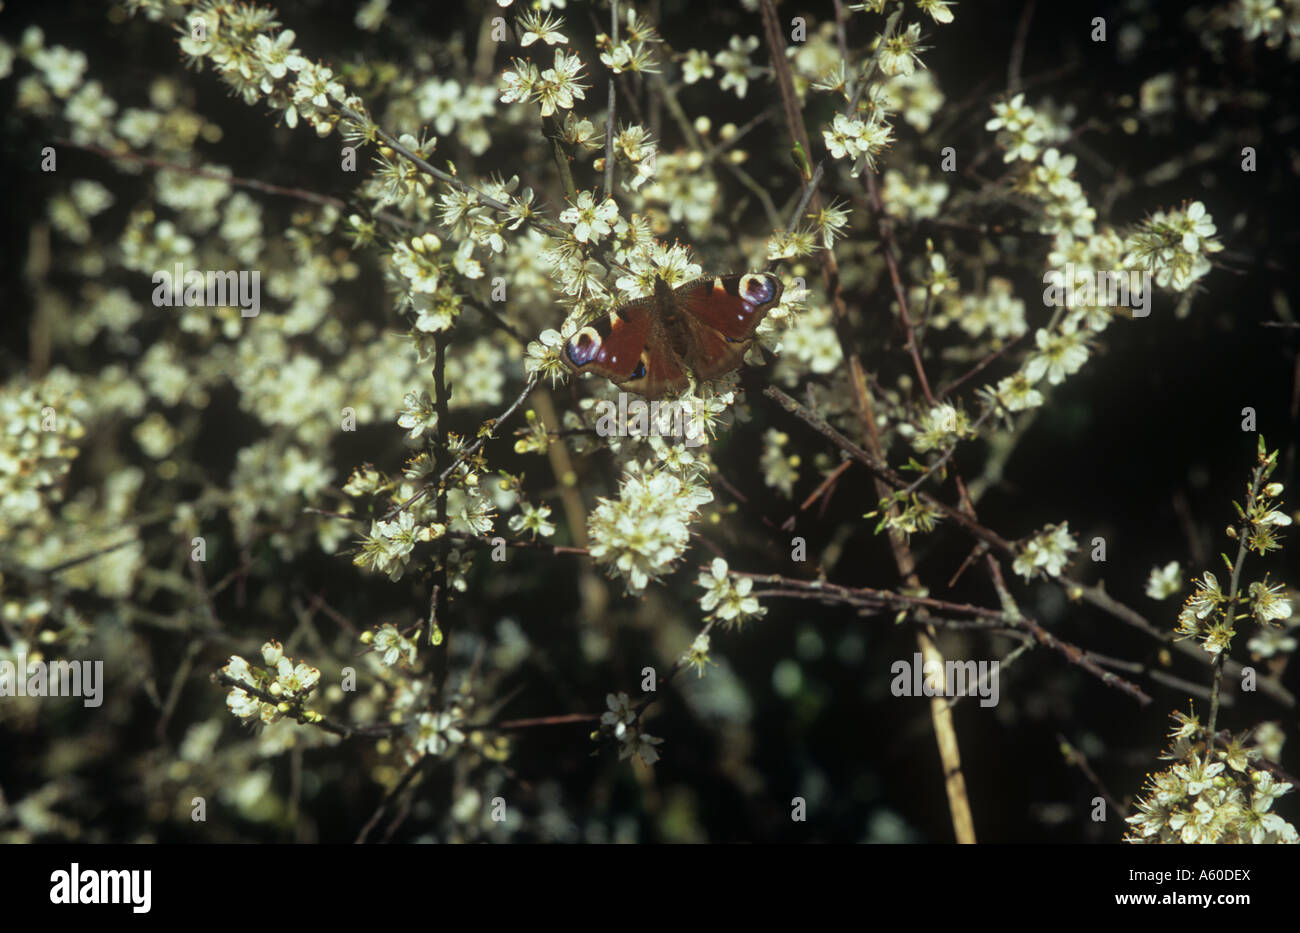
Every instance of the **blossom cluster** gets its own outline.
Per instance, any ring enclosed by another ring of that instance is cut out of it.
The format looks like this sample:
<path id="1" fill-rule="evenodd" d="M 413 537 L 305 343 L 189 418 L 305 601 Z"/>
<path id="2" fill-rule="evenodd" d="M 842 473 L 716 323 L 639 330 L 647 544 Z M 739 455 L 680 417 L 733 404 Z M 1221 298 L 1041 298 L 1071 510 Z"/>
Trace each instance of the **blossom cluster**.
<path id="1" fill-rule="evenodd" d="M 647 733 L 642 729 L 640 719 L 627 694 L 622 692 L 606 696 L 607 711 L 602 714 L 600 733 L 609 735 L 620 744 L 619 759 L 623 760 L 635 755 L 646 765 L 653 765 L 660 757 L 657 748 L 664 741 Z"/>
<path id="2" fill-rule="evenodd" d="M 1058 577 L 1069 561 L 1072 553 L 1078 550 L 1078 545 L 1068 529 L 1068 521 L 1058 525 L 1049 525 L 1023 543 L 1013 564 L 1013 571 L 1029 580 L 1035 576 Z"/>
<path id="3" fill-rule="evenodd" d="M 697 465 L 692 463 L 677 471 L 669 465 L 633 461 L 629 463 L 620 482 L 618 499 L 601 498 L 588 519 L 592 558 L 612 575 L 620 576 L 630 594 L 642 591 L 652 579 L 658 579 L 668 572 L 685 551 L 689 542 L 690 526 L 698 516 L 700 507 L 714 499 Z"/>
<path id="4" fill-rule="evenodd" d="M 1294 61 L 1300 58 L 1300 0 L 1235 0 L 1229 5 L 1228 14 L 1232 25 L 1241 30 L 1245 39 L 1251 41 L 1263 37 L 1268 48 L 1275 49 L 1287 42 L 1287 59 Z"/>
<path id="5" fill-rule="evenodd" d="M 282 29 L 270 8 L 221 0 L 206 0 L 175 27 L 182 33 L 180 48 L 192 65 L 200 70 L 205 63 L 211 63 L 231 90 L 250 105 L 265 99 L 270 106 L 283 114 L 287 126 L 296 127 L 300 118 L 312 126 L 321 137 L 329 134 L 340 120 L 339 105 L 361 112 L 363 106 L 360 97 L 350 95 L 329 66 L 312 62 L 295 47 L 296 33 L 290 29 Z"/>
<path id="6" fill-rule="evenodd" d="M 563 49 L 555 49 L 553 67 L 541 71 L 528 60 L 514 59 L 511 68 L 503 73 L 500 101 L 506 103 L 528 101 L 539 105 L 541 117 L 550 117 L 562 110 L 572 110 L 577 100 L 585 99 L 585 92 L 590 86 L 581 82 L 585 66 L 580 57 Z"/>
<path id="7" fill-rule="evenodd" d="M 1182 208 L 1155 212 L 1127 238 L 1125 244 L 1127 252 L 1123 260 L 1124 267 L 1144 269 L 1153 273 L 1158 286 L 1182 292 L 1208 273 L 1211 267 L 1210 256 L 1222 250 L 1222 245 L 1214 236 L 1216 228 L 1202 201 L 1194 201 Z"/>
<path id="8" fill-rule="evenodd" d="M 874 171 L 877 158 L 892 140 L 892 127 L 885 121 L 885 110 L 874 110 L 863 116 L 849 116 L 838 112 L 832 120 L 830 127 L 822 132 L 825 145 L 832 158 L 849 160 L 853 165 L 852 173 L 855 177 L 865 168 Z"/>
<path id="9" fill-rule="evenodd" d="M 407 756 L 408 763 L 413 763 L 423 756 L 444 756 L 466 741 L 465 724 L 465 713 L 458 702 L 454 702 L 447 708 L 437 712 L 421 712 L 413 718 L 408 728 L 411 744 Z"/>
<path id="10" fill-rule="evenodd" d="M 1293 603 L 1282 583 L 1270 583 L 1267 575 L 1244 586 L 1240 586 L 1239 573 L 1247 550 L 1263 555 L 1281 547 L 1279 530 L 1292 524 L 1292 518 L 1281 508 L 1280 496 L 1284 490 L 1281 483 L 1263 483 L 1276 465 L 1276 452 L 1266 454 L 1261 441 L 1257 481 L 1248 486 L 1244 505 L 1236 505 L 1242 526 L 1229 528 L 1230 536 L 1238 540 L 1240 556 L 1227 593 L 1214 573 L 1206 571 L 1194 583 L 1194 590 L 1186 599 L 1178 617 L 1176 630 L 1180 638 L 1196 638 L 1208 654 L 1217 655 L 1227 650 L 1236 632 L 1235 625 L 1239 617 L 1238 606 L 1243 603 L 1249 607 L 1249 616 L 1266 631 L 1288 621 L 1293 616 Z M 1261 640 L 1258 644 L 1265 654 L 1271 655 L 1279 647 L 1273 637 Z"/>
<path id="11" fill-rule="evenodd" d="M 909 424 L 900 425 L 899 433 L 908 438 L 914 449 L 921 453 L 936 450 L 946 449 L 965 439 L 975 435 L 967 413 L 949 403 L 942 403 L 921 414 L 915 427 Z"/>
<path id="12" fill-rule="evenodd" d="M 1167 769 L 1149 776 L 1146 786 L 1134 805 L 1137 812 L 1125 819 L 1131 827 L 1124 840 L 1129 843 L 1300 844 L 1296 828 L 1272 810 L 1273 802 L 1293 789 L 1291 783 L 1280 780 L 1268 769 L 1265 749 L 1247 743 L 1246 736 L 1234 737 L 1224 748 L 1216 743 L 1207 751 L 1207 731 L 1196 716 L 1175 712 L 1170 747 L 1162 757 L 1176 763 Z"/>
<path id="13" fill-rule="evenodd" d="M 89 406 L 76 390 L 69 391 L 65 379 L 52 377 L 37 385 L 14 384 L 0 388 L 0 422 L 6 426 L 0 437 L 0 538 L 9 539 L 19 527 L 29 524 L 61 496 L 60 480 L 67 474 L 79 452 L 78 442 L 86 432 L 79 414 L 84 414 Z"/>
<path id="14" fill-rule="evenodd" d="M 221 669 L 223 674 L 244 686 L 231 686 L 226 702 L 230 712 L 238 718 L 246 720 L 258 719 L 265 725 L 273 724 L 287 714 L 294 713 L 302 722 L 312 722 L 320 720 L 320 714 L 305 709 L 302 704 L 320 683 L 320 670 L 286 656 L 279 642 L 273 640 L 265 643 L 261 650 L 264 666 L 251 664 L 239 655 L 232 655 L 226 665 Z M 270 694 L 274 701 L 269 701 L 251 692 Z"/>
<path id="15" fill-rule="evenodd" d="M 737 628 L 749 619 L 762 617 L 767 611 L 752 594 L 754 579 L 747 577 L 735 577 L 729 571 L 727 560 L 715 557 L 708 572 L 699 574 L 697 583 L 706 590 L 700 601 L 702 609 L 712 617 Z"/>
<path id="16" fill-rule="evenodd" d="M 1210 270 L 1209 256 L 1223 248 L 1213 235 L 1217 230 L 1202 201 L 1168 212 L 1158 211 L 1123 238 L 1109 227 L 1095 228 L 1096 213 L 1074 175 L 1077 159 L 1054 146 L 1069 136 L 1068 128 L 1050 115 L 1026 104 L 1022 93 L 993 106 L 995 116 L 986 124 L 1006 151 L 1005 161 L 1026 163 L 1018 188 L 1043 206 L 1039 230 L 1054 237 L 1047 259 L 1045 302 L 1058 304 L 1064 311 L 1034 333 L 1035 347 L 1017 372 L 980 391 L 983 396 L 1005 412 L 1017 412 L 1043 405 L 1044 395 L 1036 386 L 1044 379 L 1056 386 L 1081 369 L 1091 354 L 1091 337 L 1105 330 L 1117 312 L 1112 303 L 1128 291 L 1103 294 L 1093 284 L 1101 274 L 1123 279 L 1126 287 L 1135 275 L 1150 275 L 1158 287 L 1183 292 Z M 1133 286 L 1145 289 L 1145 279 Z M 1014 335 L 1014 331 L 1003 331 L 1001 337 Z"/>

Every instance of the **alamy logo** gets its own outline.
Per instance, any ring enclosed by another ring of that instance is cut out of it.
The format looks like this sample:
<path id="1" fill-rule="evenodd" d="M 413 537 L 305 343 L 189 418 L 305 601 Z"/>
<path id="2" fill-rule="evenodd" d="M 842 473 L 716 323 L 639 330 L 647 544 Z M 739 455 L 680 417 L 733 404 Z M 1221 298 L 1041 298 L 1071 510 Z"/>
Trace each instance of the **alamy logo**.
<path id="1" fill-rule="evenodd" d="M 50 902 L 56 904 L 131 904 L 134 913 L 148 913 L 151 907 L 151 870 L 80 870 L 79 863 L 72 862 L 69 870 L 57 870 L 51 873 Z"/>
<path id="2" fill-rule="evenodd" d="M 183 264 L 178 262 L 173 271 L 161 270 L 153 274 L 152 281 L 156 286 L 152 298 L 154 306 L 240 307 L 242 317 L 256 317 L 260 311 L 260 271 L 209 270 L 205 273 L 198 270 L 183 271 Z"/>
<path id="3" fill-rule="evenodd" d="M 28 661 L 26 651 L 18 651 L 15 656 L 17 661 L 0 660 L 0 698 L 15 696 L 81 696 L 85 707 L 93 708 L 101 706 L 103 688 L 102 661 L 74 661 L 63 660 L 48 662 L 41 660 Z"/>
<path id="4" fill-rule="evenodd" d="M 1122 272 L 1102 270 L 1076 270 L 1074 263 L 1067 263 L 1063 269 L 1049 269 L 1044 273 L 1042 281 L 1047 287 L 1043 294 L 1044 305 L 1050 307 L 1127 307 L 1132 309 L 1134 318 L 1149 316 L 1151 303 L 1150 272 L 1133 270 Z"/>
<path id="5" fill-rule="evenodd" d="M 648 402 L 636 397 L 629 401 L 628 393 L 620 392 L 617 405 L 613 401 L 603 400 L 597 403 L 596 433 L 601 437 L 624 436 L 646 436 L 681 437 L 686 447 L 697 447 L 705 442 L 706 419 L 704 402 L 698 399 Z"/>
<path id="6" fill-rule="evenodd" d="M 893 663 L 889 671 L 896 676 L 890 687 L 892 694 L 897 697 L 923 696 L 932 697 L 937 696 L 960 697 L 972 695 L 981 697 L 979 706 L 986 707 L 996 706 L 999 696 L 999 661 L 959 661 L 949 660 L 944 664 L 934 661 L 923 661 L 922 655 L 917 651 L 912 661 L 900 660 Z"/>

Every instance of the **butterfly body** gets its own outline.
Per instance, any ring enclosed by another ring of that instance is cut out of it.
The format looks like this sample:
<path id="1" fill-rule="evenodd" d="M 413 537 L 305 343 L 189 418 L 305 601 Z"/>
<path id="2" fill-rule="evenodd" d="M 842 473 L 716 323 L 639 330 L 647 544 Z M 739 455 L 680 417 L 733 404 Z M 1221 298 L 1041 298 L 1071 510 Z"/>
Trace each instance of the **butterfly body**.
<path id="1" fill-rule="evenodd" d="M 732 275 L 701 277 L 674 288 L 656 278 L 654 294 L 626 303 L 578 331 L 562 348 L 561 357 L 574 372 L 594 372 L 609 379 L 621 388 L 652 399 L 687 388 L 693 375 L 700 380 L 714 379 L 739 367 L 766 312 L 779 301 L 783 288 L 779 278 L 762 272 Z"/>

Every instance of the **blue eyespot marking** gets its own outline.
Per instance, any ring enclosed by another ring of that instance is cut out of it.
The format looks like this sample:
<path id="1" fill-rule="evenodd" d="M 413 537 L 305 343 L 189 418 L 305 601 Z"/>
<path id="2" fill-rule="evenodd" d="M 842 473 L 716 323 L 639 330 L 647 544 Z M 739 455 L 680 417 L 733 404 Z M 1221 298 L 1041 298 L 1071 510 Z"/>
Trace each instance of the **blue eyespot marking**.
<path id="1" fill-rule="evenodd" d="M 744 291 L 746 300 L 753 303 L 761 304 L 772 300 L 776 293 L 775 281 L 772 277 L 764 275 L 749 275 L 744 278 L 741 284 Z"/>
<path id="2" fill-rule="evenodd" d="M 594 338 L 587 328 L 575 336 L 565 347 L 566 354 L 571 362 L 577 366 L 582 366 L 587 364 L 597 357 L 601 348 L 601 342 L 598 338 Z"/>
<path id="3" fill-rule="evenodd" d="M 639 379 L 645 376 L 646 372 L 646 369 L 644 361 L 639 361 L 637 366 L 630 378 L 633 379 Z"/>

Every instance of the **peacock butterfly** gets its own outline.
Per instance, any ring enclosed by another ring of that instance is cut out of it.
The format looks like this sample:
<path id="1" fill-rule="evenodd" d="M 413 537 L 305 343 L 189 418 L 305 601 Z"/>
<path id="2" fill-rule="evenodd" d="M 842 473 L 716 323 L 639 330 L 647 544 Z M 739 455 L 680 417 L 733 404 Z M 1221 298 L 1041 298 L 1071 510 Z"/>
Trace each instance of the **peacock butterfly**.
<path id="1" fill-rule="evenodd" d="M 739 367 L 766 312 L 779 301 L 784 286 L 778 278 L 765 272 L 696 278 L 675 288 L 656 277 L 654 295 L 627 302 L 578 331 L 562 348 L 561 359 L 576 373 L 593 372 L 606 377 L 622 388 L 652 399 L 688 387 L 692 372 L 700 380 L 714 379 Z"/>

